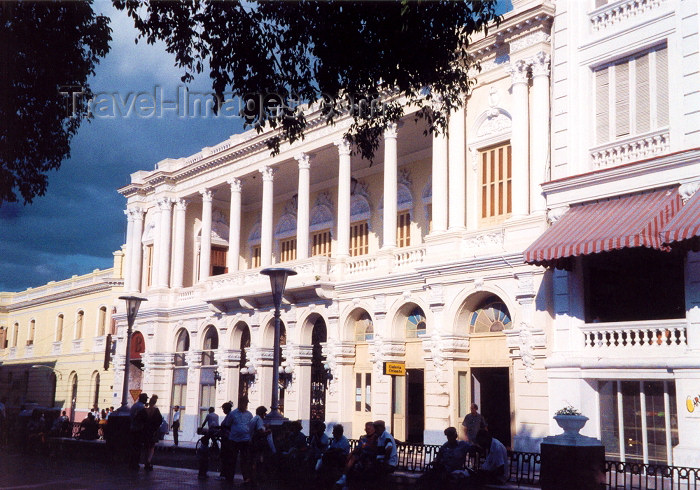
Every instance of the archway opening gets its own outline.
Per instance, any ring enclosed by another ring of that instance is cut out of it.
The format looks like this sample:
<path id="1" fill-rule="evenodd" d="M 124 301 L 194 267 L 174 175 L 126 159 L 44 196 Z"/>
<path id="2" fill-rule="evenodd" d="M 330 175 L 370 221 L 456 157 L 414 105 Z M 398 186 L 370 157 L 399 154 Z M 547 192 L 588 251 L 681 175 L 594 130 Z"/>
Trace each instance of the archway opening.
<path id="1" fill-rule="evenodd" d="M 323 356 L 323 345 L 327 340 L 327 331 L 325 322 L 323 318 L 319 316 L 315 322 L 312 331 L 312 352 L 311 375 L 310 406 L 310 420 L 325 421 L 326 391 L 327 384 L 326 371 L 324 367 L 325 361 L 325 356 Z"/>

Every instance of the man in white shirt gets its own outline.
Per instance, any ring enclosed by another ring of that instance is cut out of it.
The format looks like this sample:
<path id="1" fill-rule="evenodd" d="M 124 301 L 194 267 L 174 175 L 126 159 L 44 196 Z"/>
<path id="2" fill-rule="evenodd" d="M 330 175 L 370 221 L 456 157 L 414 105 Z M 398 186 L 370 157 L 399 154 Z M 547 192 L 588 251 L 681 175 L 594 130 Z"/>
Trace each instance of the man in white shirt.
<path id="1" fill-rule="evenodd" d="M 224 466 L 224 475 L 227 481 L 233 481 L 235 474 L 236 461 L 240 452 L 241 458 L 241 470 L 245 484 L 249 484 L 251 480 L 250 442 L 251 438 L 250 427 L 250 423 L 253 418 L 252 413 L 247 410 L 248 404 L 248 398 L 244 396 L 239 399 L 238 407 L 227 416 L 226 421 L 230 420 L 231 424 L 229 439 L 231 443 L 231 455 L 229 461 L 222 462 Z"/>
<path id="2" fill-rule="evenodd" d="M 479 482 L 486 483 L 505 483 L 508 479 L 508 457 L 506 448 L 501 442 L 494 438 L 485 430 L 480 430 L 476 436 L 476 443 L 484 450 L 488 452 L 485 461 L 475 475 Z"/>
<path id="3" fill-rule="evenodd" d="M 378 449 L 378 454 L 377 458 L 382 466 L 382 472 L 386 474 L 393 473 L 398 465 L 398 461 L 397 448 L 395 440 L 389 431 L 386 430 L 385 423 L 383 420 L 378 420 L 374 422 L 376 432 L 378 435 L 377 445 Z"/>
<path id="4" fill-rule="evenodd" d="M 180 418 L 181 414 L 180 411 L 180 407 L 177 405 L 173 407 L 173 415 L 172 424 L 174 444 L 176 446 L 178 446 L 179 431 L 180 425 Z"/>
<path id="5" fill-rule="evenodd" d="M 219 426 L 219 416 L 215 412 L 214 407 L 210 407 L 203 423 L 202 424 L 202 430 L 205 426 L 208 426 L 208 434 L 214 434 L 218 430 Z"/>

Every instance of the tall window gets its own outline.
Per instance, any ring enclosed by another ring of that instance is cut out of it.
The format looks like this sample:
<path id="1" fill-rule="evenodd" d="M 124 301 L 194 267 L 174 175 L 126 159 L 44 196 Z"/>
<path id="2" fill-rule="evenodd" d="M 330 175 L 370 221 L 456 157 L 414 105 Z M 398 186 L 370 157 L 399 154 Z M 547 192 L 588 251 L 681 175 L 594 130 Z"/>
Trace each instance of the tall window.
<path id="1" fill-rule="evenodd" d="M 371 373 L 356 373 L 356 381 L 355 404 L 355 411 L 362 412 L 371 412 Z"/>
<path id="2" fill-rule="evenodd" d="M 512 210 L 511 179 L 511 145 L 509 143 L 482 150 L 480 154 L 481 163 L 480 168 L 481 196 L 481 221 L 485 224 L 495 224 L 508 217 Z"/>
<path id="3" fill-rule="evenodd" d="M 100 380 L 100 374 L 96 372 L 94 375 L 94 385 L 93 404 L 93 408 L 98 407 L 99 407 L 99 402 Z"/>
<path id="4" fill-rule="evenodd" d="M 280 248 L 280 262 L 285 262 L 292 261 L 296 259 L 296 251 L 297 245 L 296 237 L 292 237 L 286 239 L 280 240 L 279 244 Z"/>
<path id="5" fill-rule="evenodd" d="M 204 339 L 202 358 L 202 363 L 200 383 L 200 425 L 203 421 L 207 414 L 209 407 L 215 406 L 215 385 L 216 383 L 214 373 L 216 369 L 216 363 L 214 354 L 218 347 L 218 333 L 215 327 L 211 325 L 206 328 Z"/>
<path id="6" fill-rule="evenodd" d="M 98 327 L 97 336 L 104 336 L 105 334 L 107 319 L 107 309 L 104 305 L 99 309 L 98 316 Z"/>
<path id="7" fill-rule="evenodd" d="M 75 339 L 81 339 L 83 334 L 83 327 L 84 313 L 81 309 L 77 314 L 75 330 Z"/>
<path id="8" fill-rule="evenodd" d="M 212 276 L 224 274 L 228 272 L 227 265 L 227 249 L 220 247 L 211 247 L 210 265 L 210 275 Z"/>
<path id="9" fill-rule="evenodd" d="M 247 352 L 250 347 L 251 341 L 250 332 L 247 325 L 243 325 L 242 330 L 241 338 L 239 346 L 241 353 L 241 357 L 239 369 L 245 367 L 248 361 Z M 239 381 L 238 398 L 249 395 L 248 394 L 249 385 L 246 378 L 239 372 Z"/>
<path id="10" fill-rule="evenodd" d="M 33 318 L 30 322 L 29 327 L 28 338 L 26 344 L 28 346 L 33 345 L 34 341 L 36 322 Z"/>
<path id="11" fill-rule="evenodd" d="M 17 323 L 15 323 L 13 327 L 13 343 L 12 347 L 17 347 L 18 338 L 19 330 L 19 324 Z"/>
<path id="12" fill-rule="evenodd" d="M 63 332 L 64 316 L 63 314 L 59 314 L 57 318 L 56 329 L 56 339 L 57 343 L 62 341 Z"/>
<path id="13" fill-rule="evenodd" d="M 369 254 L 368 239 L 368 223 L 364 221 L 362 222 L 358 222 L 351 224 L 350 235 L 350 256 L 357 256 Z"/>
<path id="14" fill-rule="evenodd" d="M 406 211 L 400 211 L 397 216 L 397 247 L 406 247 L 410 246 L 410 213 L 407 209 Z"/>
<path id="15" fill-rule="evenodd" d="M 255 245 L 251 247 L 251 268 L 257 268 L 261 266 L 261 246 L 259 245 Z"/>
<path id="16" fill-rule="evenodd" d="M 373 339 L 374 334 L 373 327 L 373 322 L 370 316 L 367 312 L 363 312 L 357 319 L 355 322 L 355 341 L 360 342 L 365 342 Z"/>
<path id="17" fill-rule="evenodd" d="M 189 349 L 189 334 L 184 328 L 178 333 L 174 357 L 173 380 L 171 403 L 171 416 L 170 420 L 172 420 L 172 407 L 179 406 L 182 412 L 181 417 L 184 417 L 187 387 L 188 369 L 186 361 L 186 353 Z"/>
<path id="18" fill-rule="evenodd" d="M 148 287 L 152 285 L 153 265 L 153 245 L 146 245 L 145 262 L 145 279 L 146 283 L 145 286 Z"/>
<path id="19" fill-rule="evenodd" d="M 7 343 L 8 345 L 7 338 L 7 328 L 3 326 L 1 327 L 0 328 L 0 349 L 4 349 L 7 348 Z"/>
<path id="20" fill-rule="evenodd" d="M 322 256 L 331 257 L 331 235 L 330 230 L 322 230 L 312 234 L 312 256 Z"/>
<path id="21" fill-rule="evenodd" d="M 624 59 L 594 71 L 596 101 L 595 106 L 596 144 L 601 144 L 627 137 L 646 133 L 668 125 L 669 112 L 668 101 L 668 69 L 667 50 L 665 45 Z"/>

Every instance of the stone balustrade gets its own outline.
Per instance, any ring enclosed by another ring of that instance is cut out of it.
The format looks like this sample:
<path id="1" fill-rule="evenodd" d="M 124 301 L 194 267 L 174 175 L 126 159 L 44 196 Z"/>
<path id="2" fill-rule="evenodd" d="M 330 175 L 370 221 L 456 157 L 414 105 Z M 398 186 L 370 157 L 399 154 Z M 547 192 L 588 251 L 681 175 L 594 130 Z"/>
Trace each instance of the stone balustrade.
<path id="1" fill-rule="evenodd" d="M 685 349 L 687 345 L 687 325 L 685 320 L 660 320 L 658 321 L 624 322 L 606 323 L 593 323 L 585 324 L 581 329 L 584 335 L 584 350 L 588 352 L 613 349 L 622 349 L 626 351 L 642 351 L 646 353 L 658 352 L 665 353 L 672 349 Z"/>
<path id="2" fill-rule="evenodd" d="M 622 1 L 613 1 L 595 10 L 589 14 L 591 28 L 593 32 L 604 30 L 623 21 L 637 16 L 645 12 L 653 9 L 663 4 L 666 0 L 624 0 Z"/>

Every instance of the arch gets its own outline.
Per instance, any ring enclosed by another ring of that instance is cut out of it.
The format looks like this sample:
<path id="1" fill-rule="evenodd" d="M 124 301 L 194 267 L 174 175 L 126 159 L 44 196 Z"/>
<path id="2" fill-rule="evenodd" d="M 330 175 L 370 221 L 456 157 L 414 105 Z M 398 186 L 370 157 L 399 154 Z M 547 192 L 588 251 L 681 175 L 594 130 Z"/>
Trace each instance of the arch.
<path id="1" fill-rule="evenodd" d="M 248 362 L 248 352 L 251 345 L 251 336 L 249 327 L 245 322 L 239 321 L 234 328 L 233 338 L 235 342 L 232 344 L 240 350 L 239 375 L 238 384 L 238 399 L 248 395 L 250 382 L 247 376 L 244 376 L 240 371 Z"/>
<path id="2" fill-rule="evenodd" d="M 107 307 L 103 305 L 98 309 L 97 330 L 97 336 L 99 337 L 104 336 L 106 332 L 107 320 Z"/>
<path id="3" fill-rule="evenodd" d="M 64 319 L 64 315 L 63 313 L 59 313 L 56 318 L 55 341 L 58 342 L 62 342 L 63 338 Z"/>
<path id="4" fill-rule="evenodd" d="M 75 422 L 75 410 L 77 405 L 78 385 L 78 374 L 74 371 L 70 374 L 69 378 L 70 394 L 69 398 L 70 402 L 70 418 L 71 422 Z"/>
<path id="5" fill-rule="evenodd" d="M 210 236 L 212 245 L 228 246 L 230 231 L 226 218 L 222 211 L 218 209 L 213 209 L 212 214 L 212 222 Z M 195 238 L 197 242 L 201 241 L 202 224 L 199 221 L 195 233 Z"/>
<path id="6" fill-rule="evenodd" d="M 0 349 L 4 349 L 7 348 L 8 344 L 7 335 L 8 331 L 7 327 L 3 326 L 0 326 Z"/>
<path id="7" fill-rule="evenodd" d="M 92 375 L 91 385 L 92 403 L 91 409 L 99 407 L 99 401 L 100 379 L 100 375 L 98 371 L 94 371 Z"/>
<path id="8" fill-rule="evenodd" d="M 506 296 L 490 290 L 482 290 L 473 292 L 463 300 L 456 316 L 456 333 L 466 334 L 499 332 L 513 328 L 513 317 L 511 308 L 503 298 Z"/>
<path id="9" fill-rule="evenodd" d="M 310 421 L 316 420 L 325 421 L 326 391 L 327 382 L 325 369 L 324 365 L 327 358 L 323 355 L 323 346 L 327 341 L 327 330 L 325 320 L 318 314 L 312 328 L 311 339 L 312 348 L 311 371 L 310 408 Z"/>
<path id="10" fill-rule="evenodd" d="M 302 326 L 299 333 L 299 343 L 305 345 L 310 345 L 312 342 L 314 324 L 321 318 L 327 326 L 328 325 L 328 321 L 322 314 L 317 311 L 310 311 L 305 314 L 297 324 Z"/>
<path id="11" fill-rule="evenodd" d="M 351 222 L 362 221 L 370 221 L 371 215 L 371 210 L 370 205 L 368 199 L 364 195 L 360 194 L 353 194 L 351 198 L 351 213 L 350 220 Z"/>
<path id="12" fill-rule="evenodd" d="M 190 345 L 190 337 L 188 332 L 185 328 L 181 328 L 176 334 L 174 363 L 175 367 L 186 366 L 186 359 L 185 354 L 189 351 Z"/>
<path id="13" fill-rule="evenodd" d="M 477 288 L 465 288 L 457 294 L 454 300 L 446 310 L 444 318 L 449 319 L 451 329 L 448 333 L 463 335 L 467 333 L 466 329 L 462 328 L 468 323 L 468 318 L 477 306 L 479 302 L 490 295 L 498 296 L 507 307 L 511 315 L 511 319 L 516 325 L 518 320 L 518 312 L 515 303 L 505 291 L 497 286 L 489 285 L 484 285 Z"/>
<path id="14" fill-rule="evenodd" d="M 252 227 L 250 232 L 248 238 L 247 242 L 249 246 L 259 244 L 261 241 L 261 222 L 257 221 Z"/>
<path id="15" fill-rule="evenodd" d="M 470 133 L 476 135 L 476 138 L 480 140 L 496 136 L 510 133 L 512 125 L 512 117 L 508 111 L 500 107 L 491 107 L 480 114 L 477 118 Z"/>
<path id="16" fill-rule="evenodd" d="M 267 323 L 263 336 L 263 346 L 272 348 L 274 344 L 274 318 L 271 318 Z M 280 320 L 280 346 L 286 345 L 286 328 L 284 320 Z"/>
<path id="17" fill-rule="evenodd" d="M 218 331 L 215 326 L 210 324 L 205 328 L 202 343 L 202 366 L 208 366 L 215 365 L 216 363 L 214 355 L 219 346 L 219 338 Z"/>
<path id="18" fill-rule="evenodd" d="M 297 229 L 297 220 L 295 215 L 289 214 L 284 214 L 279 220 L 274 233 L 274 238 L 279 239 L 288 238 L 296 235 Z"/>
<path id="19" fill-rule="evenodd" d="M 139 331 L 135 331 L 132 335 L 130 346 L 130 357 L 132 361 L 137 361 L 141 360 L 142 354 L 146 352 L 145 340 L 143 334 Z"/>
<path id="20" fill-rule="evenodd" d="M 13 327 L 13 344 L 12 346 L 16 348 L 17 347 L 19 330 L 19 323 L 16 322 Z"/>
<path id="21" fill-rule="evenodd" d="M 144 244 L 151 244 L 154 242 L 155 230 L 155 218 L 156 208 L 153 208 L 146 213 L 141 243 Z"/>
<path id="22" fill-rule="evenodd" d="M 333 228 L 334 224 L 335 215 L 333 211 L 333 205 L 327 192 L 319 194 L 313 207 L 310 212 L 310 219 L 309 230 L 312 232 Z"/>
<path id="23" fill-rule="evenodd" d="M 374 333 L 373 320 L 370 314 L 364 310 L 359 310 L 355 316 L 354 314 L 353 327 L 354 340 L 357 342 L 366 342 L 374 339 Z"/>

